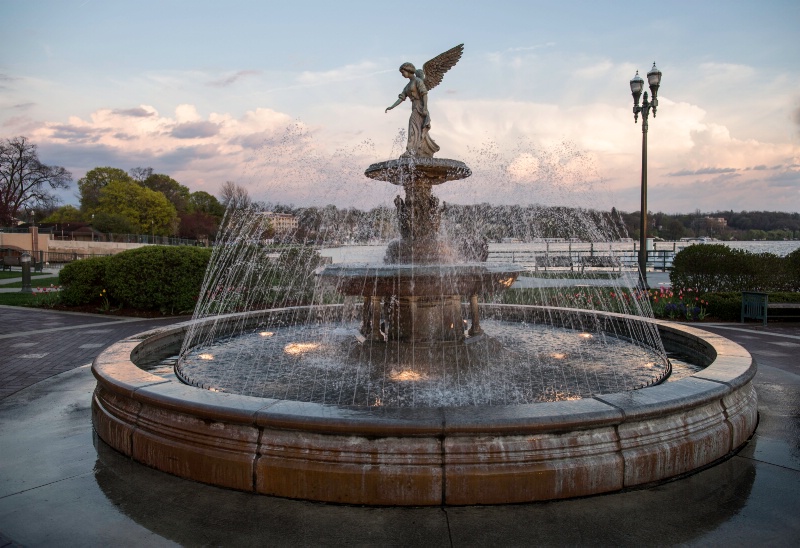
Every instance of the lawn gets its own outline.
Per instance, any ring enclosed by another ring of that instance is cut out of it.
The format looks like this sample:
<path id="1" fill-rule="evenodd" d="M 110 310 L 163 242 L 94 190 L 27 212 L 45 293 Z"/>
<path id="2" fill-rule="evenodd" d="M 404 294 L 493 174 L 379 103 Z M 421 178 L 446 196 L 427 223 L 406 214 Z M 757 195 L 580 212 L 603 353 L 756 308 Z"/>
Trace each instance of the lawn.
<path id="1" fill-rule="evenodd" d="M 21 278 L 22 274 L 21 271 L 0 271 L 0 280 L 14 278 Z M 45 273 L 33 273 L 30 275 L 39 277 L 44 276 L 48 276 L 51 274 Z"/>
<path id="2" fill-rule="evenodd" d="M 15 292 L 13 293 L 0 293 L 0 305 L 13 306 L 34 306 L 37 302 L 37 297 L 31 293 L 23 293 Z"/>
<path id="3" fill-rule="evenodd" d="M 58 276 L 53 277 L 51 275 L 50 277 L 31 279 L 31 288 L 45 287 L 49 287 L 52 283 L 52 285 L 58 285 L 59 280 Z M 0 288 L 22 288 L 22 281 L 12 283 L 0 285 Z"/>

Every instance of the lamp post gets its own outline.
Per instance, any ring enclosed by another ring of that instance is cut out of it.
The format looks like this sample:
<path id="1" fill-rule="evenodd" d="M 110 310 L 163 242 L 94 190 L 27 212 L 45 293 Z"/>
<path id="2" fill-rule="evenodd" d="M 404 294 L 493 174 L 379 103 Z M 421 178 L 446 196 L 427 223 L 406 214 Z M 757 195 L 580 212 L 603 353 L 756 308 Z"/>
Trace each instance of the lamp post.
<path id="1" fill-rule="evenodd" d="M 31 255 L 25 250 L 21 255 L 20 260 L 20 264 L 22 271 L 22 286 L 20 292 L 23 293 L 32 293 L 31 280 Z"/>
<path id="2" fill-rule="evenodd" d="M 638 115 L 642 112 L 642 155 L 640 233 L 640 244 L 638 258 L 641 288 L 648 289 L 646 270 L 647 258 L 647 251 L 646 247 L 647 241 L 647 151 L 648 118 L 651 107 L 655 119 L 658 104 L 657 94 L 662 74 L 653 62 L 653 66 L 647 75 L 648 81 L 652 96 L 652 102 L 648 102 L 648 94 L 646 90 L 640 107 L 639 102 L 644 86 L 644 82 L 637 72 L 634 78 L 630 80 L 630 86 L 634 102 L 633 111 L 636 124 L 638 120 Z"/>

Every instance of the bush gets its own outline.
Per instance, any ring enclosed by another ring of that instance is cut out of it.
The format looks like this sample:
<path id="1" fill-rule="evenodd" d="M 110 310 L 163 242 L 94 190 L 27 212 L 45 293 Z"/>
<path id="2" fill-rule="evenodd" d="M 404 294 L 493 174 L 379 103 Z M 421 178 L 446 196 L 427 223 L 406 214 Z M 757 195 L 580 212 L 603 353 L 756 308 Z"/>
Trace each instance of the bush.
<path id="1" fill-rule="evenodd" d="M 800 247 L 784 258 L 786 273 L 789 283 L 787 289 L 795 292 L 800 291 Z"/>
<path id="2" fill-rule="evenodd" d="M 69 263 L 62 268 L 59 274 L 59 283 L 62 287 L 61 296 L 61 302 L 68 306 L 77 306 L 89 304 L 100 300 L 102 291 L 106 288 L 106 268 L 111 257 L 95 257 Z"/>
<path id="3" fill-rule="evenodd" d="M 184 313 L 192 311 L 197 300 L 211 253 L 210 249 L 193 247 L 148 246 L 130 250 L 111 257 L 106 269 L 106 277 L 108 292 L 111 300 L 119 303 L 123 306 L 139 309 L 156 309 L 164 313 Z"/>
<path id="4" fill-rule="evenodd" d="M 741 320 L 741 309 L 742 297 L 741 292 L 719 292 L 717 293 L 708 293 L 702 297 L 708 304 L 708 314 L 718 320 L 737 322 Z M 800 293 L 792 292 L 768 292 L 768 301 L 771 303 L 793 303 L 800 302 Z"/>
<path id="5" fill-rule="evenodd" d="M 717 293 L 710 293 L 703 296 L 708 305 L 708 314 L 719 320 L 728 321 L 740 321 L 742 296 L 740 292 L 721 292 Z"/>
<path id="6" fill-rule="evenodd" d="M 784 258 L 768 253 L 755 254 L 730 248 L 721 244 L 689 246 L 675 255 L 670 276 L 672 287 L 677 290 L 686 290 L 691 289 L 703 293 L 711 292 L 752 291 L 789 291 L 797 289 L 800 278 L 796 273 L 800 271 L 794 261 L 800 262 L 800 255 L 794 258 L 794 253 L 788 257 Z"/>
<path id="7" fill-rule="evenodd" d="M 107 309 L 108 302 L 122 306 L 145 310 L 158 310 L 164 313 L 185 313 L 193 310 L 211 253 L 211 249 L 191 247 L 148 246 L 123 252 L 114 256 L 85 259 L 68 264 L 61 271 L 59 280 L 63 288 L 61 295 L 62 303 L 68 306 L 77 306 L 103 302 Z"/>

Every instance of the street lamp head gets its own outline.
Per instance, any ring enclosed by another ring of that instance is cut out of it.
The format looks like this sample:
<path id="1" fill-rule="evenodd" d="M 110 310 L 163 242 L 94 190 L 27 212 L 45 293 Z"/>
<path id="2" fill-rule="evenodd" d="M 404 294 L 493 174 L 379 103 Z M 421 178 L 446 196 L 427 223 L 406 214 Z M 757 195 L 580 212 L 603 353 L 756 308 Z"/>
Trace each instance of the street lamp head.
<path id="1" fill-rule="evenodd" d="M 650 86 L 651 92 L 654 97 L 657 95 L 657 91 L 660 84 L 662 73 L 656 66 L 654 61 L 652 68 L 647 74 L 649 86 Z"/>
<path id="2" fill-rule="evenodd" d="M 643 90 L 644 83 L 643 79 L 639 76 L 638 69 L 634 77 L 634 78 L 630 80 L 630 86 L 634 102 L 633 111 L 635 119 L 635 122 L 638 121 L 639 105 L 640 98 Z"/>
<path id="3" fill-rule="evenodd" d="M 656 66 L 654 61 L 653 66 L 647 75 L 648 79 L 649 86 L 651 91 L 653 108 L 653 113 L 654 117 L 656 116 L 657 104 L 657 94 L 660 84 L 662 73 Z"/>

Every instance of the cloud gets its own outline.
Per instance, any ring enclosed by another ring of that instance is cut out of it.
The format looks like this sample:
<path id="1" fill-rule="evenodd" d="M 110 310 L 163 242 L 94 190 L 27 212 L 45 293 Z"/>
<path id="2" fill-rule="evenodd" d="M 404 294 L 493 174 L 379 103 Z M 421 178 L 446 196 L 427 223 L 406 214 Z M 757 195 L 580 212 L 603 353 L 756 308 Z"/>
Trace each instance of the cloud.
<path id="1" fill-rule="evenodd" d="M 155 109 L 149 109 L 142 107 L 134 107 L 136 108 L 122 109 L 115 109 L 111 111 L 114 114 L 122 116 L 139 117 L 148 117 L 156 115 Z"/>
<path id="2" fill-rule="evenodd" d="M 179 124 L 172 129 L 171 135 L 179 139 L 185 139 L 204 138 L 211 137 L 218 134 L 220 129 L 218 125 L 212 122 L 200 121 L 198 122 L 188 122 Z"/>
<path id="3" fill-rule="evenodd" d="M 230 76 L 209 82 L 207 85 L 214 87 L 226 87 L 231 85 L 237 81 L 252 75 L 257 75 L 261 73 L 261 71 L 253 70 L 242 70 L 237 72 Z"/>
<path id="4" fill-rule="evenodd" d="M 90 143 L 97 142 L 107 130 L 100 128 L 95 128 L 86 126 L 67 124 L 52 125 L 52 135 L 55 139 L 78 143 Z"/>
<path id="5" fill-rule="evenodd" d="M 738 170 L 735 168 L 716 168 L 711 167 L 707 168 L 703 168 L 695 170 L 683 170 L 666 174 L 668 175 L 666 176 L 675 177 L 692 176 L 713 174 L 732 173 Z"/>

